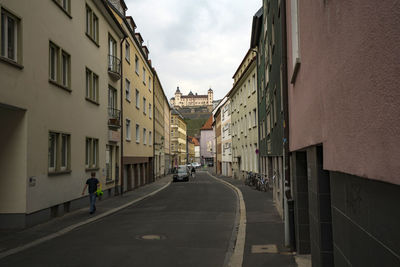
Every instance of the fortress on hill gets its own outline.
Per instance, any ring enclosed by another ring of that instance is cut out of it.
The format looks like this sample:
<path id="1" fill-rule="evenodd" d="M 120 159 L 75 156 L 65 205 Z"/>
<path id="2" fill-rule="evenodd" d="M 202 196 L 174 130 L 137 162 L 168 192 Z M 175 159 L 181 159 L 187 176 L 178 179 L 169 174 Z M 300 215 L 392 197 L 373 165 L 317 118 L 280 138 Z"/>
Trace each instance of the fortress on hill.
<path id="1" fill-rule="evenodd" d="M 178 86 L 177 89 L 175 93 L 175 97 L 170 98 L 170 104 L 175 108 L 196 107 L 204 107 L 211 106 L 212 108 L 213 102 L 213 90 L 210 88 L 208 91 L 207 95 L 203 95 L 193 94 L 191 90 L 188 95 L 183 95 L 180 91 Z"/>

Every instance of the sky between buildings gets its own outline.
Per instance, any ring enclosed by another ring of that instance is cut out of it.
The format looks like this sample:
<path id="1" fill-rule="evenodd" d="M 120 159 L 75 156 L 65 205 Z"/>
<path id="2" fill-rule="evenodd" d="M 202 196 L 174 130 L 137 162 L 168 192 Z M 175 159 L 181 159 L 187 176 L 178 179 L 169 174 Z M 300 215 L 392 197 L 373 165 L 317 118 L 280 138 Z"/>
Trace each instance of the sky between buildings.
<path id="1" fill-rule="evenodd" d="M 173 96 L 177 86 L 179 86 L 183 94 L 187 94 L 191 89 L 194 93 L 205 94 L 210 86 L 214 91 L 214 99 L 221 99 L 231 88 L 233 83 L 232 76 L 248 50 L 250 44 L 252 17 L 261 6 L 263 1 L 249 0 L 124 0 L 128 6 L 127 15 L 132 16 L 138 26 L 137 31 L 141 33 L 145 44 L 149 46 L 151 60 L 159 76 L 168 99 Z"/>

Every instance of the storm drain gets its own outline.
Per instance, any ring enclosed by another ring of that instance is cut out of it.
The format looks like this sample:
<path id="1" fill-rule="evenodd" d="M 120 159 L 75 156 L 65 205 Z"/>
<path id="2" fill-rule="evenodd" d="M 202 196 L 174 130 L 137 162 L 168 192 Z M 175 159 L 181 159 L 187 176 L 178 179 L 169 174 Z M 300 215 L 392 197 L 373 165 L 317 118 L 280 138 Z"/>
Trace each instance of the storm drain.
<path id="1" fill-rule="evenodd" d="M 162 235 L 151 234 L 149 235 L 142 235 L 137 237 L 137 239 L 142 240 L 162 240 L 166 239 L 166 236 Z"/>

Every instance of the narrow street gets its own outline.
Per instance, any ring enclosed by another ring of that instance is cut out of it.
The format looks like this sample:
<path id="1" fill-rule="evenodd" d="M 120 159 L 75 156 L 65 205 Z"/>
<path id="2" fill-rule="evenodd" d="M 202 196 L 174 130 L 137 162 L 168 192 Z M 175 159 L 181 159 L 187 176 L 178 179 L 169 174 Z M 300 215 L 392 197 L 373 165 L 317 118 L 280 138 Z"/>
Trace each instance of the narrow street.
<path id="1" fill-rule="evenodd" d="M 114 266 L 223 266 L 231 239 L 235 217 L 236 201 L 235 193 L 226 186 L 218 182 L 205 173 L 198 173 L 196 179 L 189 182 L 172 183 L 169 187 L 155 195 L 110 216 L 82 227 L 69 233 L 17 254 L 12 255 L 0 260 L 0 266 Z"/>

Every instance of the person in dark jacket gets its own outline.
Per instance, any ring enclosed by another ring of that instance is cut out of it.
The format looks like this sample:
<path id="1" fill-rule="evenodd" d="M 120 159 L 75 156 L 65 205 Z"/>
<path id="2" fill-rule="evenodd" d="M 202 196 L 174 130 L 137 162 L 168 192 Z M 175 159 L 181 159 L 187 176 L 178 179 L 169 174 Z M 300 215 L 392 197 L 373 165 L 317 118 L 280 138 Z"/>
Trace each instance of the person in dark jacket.
<path id="1" fill-rule="evenodd" d="M 88 189 L 89 196 L 90 202 L 90 214 L 93 214 L 96 210 L 95 202 L 96 200 L 96 194 L 97 188 L 99 184 L 99 180 L 95 177 L 97 173 L 93 172 L 91 174 L 91 178 L 87 179 L 86 183 L 83 190 L 82 194 L 83 196 L 87 187 Z"/>

